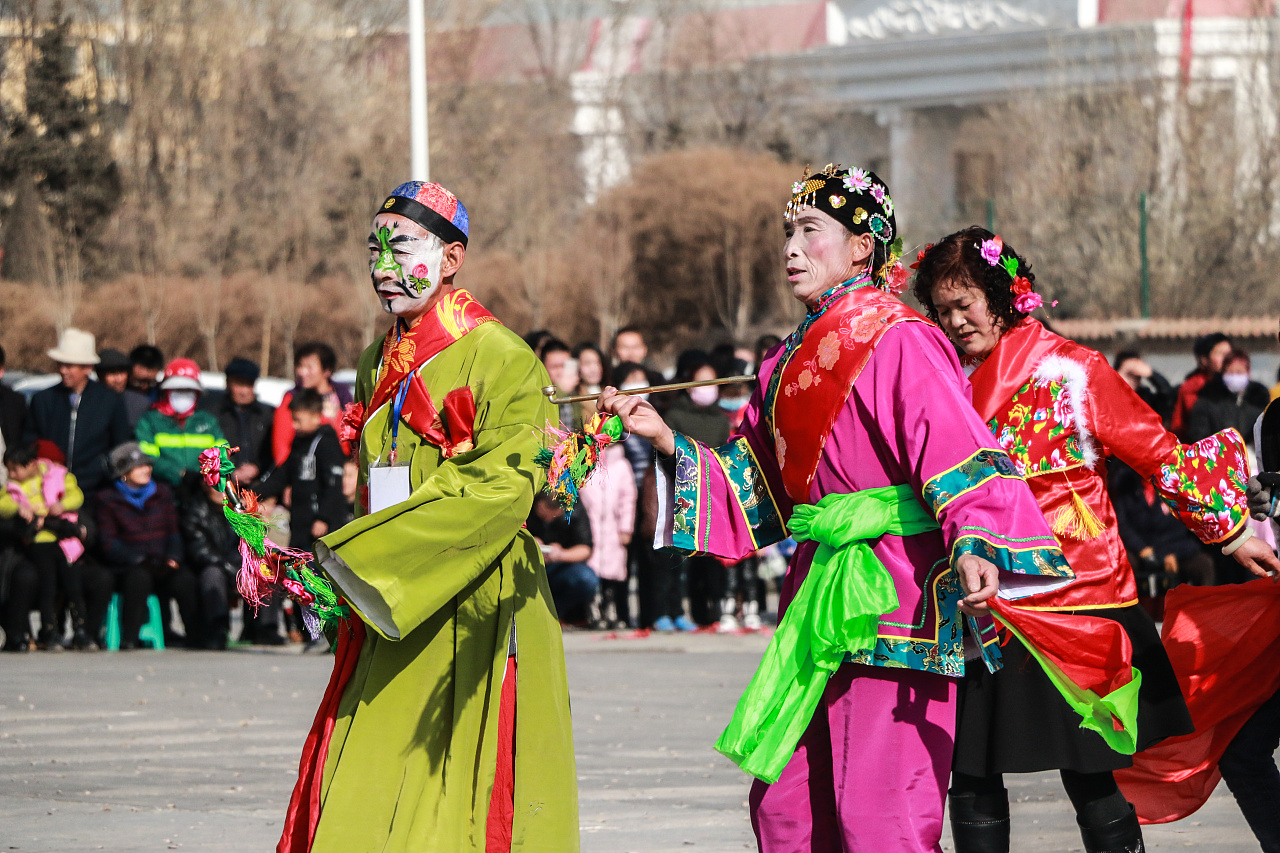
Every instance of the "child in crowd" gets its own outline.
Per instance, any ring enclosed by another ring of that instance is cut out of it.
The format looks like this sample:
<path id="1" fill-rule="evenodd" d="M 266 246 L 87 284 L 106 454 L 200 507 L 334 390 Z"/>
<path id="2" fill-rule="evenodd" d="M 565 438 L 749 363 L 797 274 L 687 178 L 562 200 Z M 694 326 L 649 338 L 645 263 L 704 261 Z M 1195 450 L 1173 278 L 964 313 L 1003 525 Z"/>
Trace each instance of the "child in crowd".
<path id="1" fill-rule="evenodd" d="M 601 627 L 628 628 L 630 623 L 628 571 L 628 549 L 635 523 L 637 492 L 632 470 L 622 444 L 613 444 L 606 448 L 596 472 L 581 488 L 581 504 L 589 519 L 594 545 L 587 563 L 599 578 L 601 594 Z"/>
<path id="2" fill-rule="evenodd" d="M 117 479 L 97 496 L 99 543 L 103 558 L 116 577 L 121 596 L 121 651 L 138 648 L 140 628 L 146 616 L 148 595 L 167 596 L 176 602 L 186 633 L 187 646 L 199 648 L 203 641 L 197 581 L 193 572 L 183 564 L 183 546 L 174 496 L 168 486 L 153 479 L 153 461 L 136 442 L 127 442 L 112 451 L 109 458 Z"/>
<path id="3" fill-rule="evenodd" d="M 35 444 L 10 447 L 3 453 L 8 482 L 0 498 L 0 517 L 22 519 L 19 536 L 24 545 L 25 555 L 35 569 L 37 580 L 37 600 L 41 618 L 37 647 L 47 650 L 62 648 L 58 593 L 64 597 L 72 619 L 74 648 L 91 649 L 95 645 L 86 628 L 86 602 L 80 571 L 75 565 L 84 552 L 85 531 L 78 523 L 77 511 L 85 501 L 75 477 L 62 465 L 38 456 Z"/>
<path id="4" fill-rule="evenodd" d="M 290 526 L 289 547 L 310 552 L 315 540 L 344 524 L 350 515 L 343 488 L 345 454 L 332 426 L 325 422 L 323 396 L 313 388 L 299 388 L 288 402 L 294 434 L 289 454 L 284 462 L 261 480 L 263 498 L 280 498 L 290 490 Z M 291 634 L 301 638 L 302 624 L 300 611 L 295 607 L 290 610 Z"/>
<path id="5" fill-rule="evenodd" d="M 294 437 L 287 460 L 262 480 L 262 497 L 281 498 L 286 488 L 291 488 L 290 525 L 290 547 L 309 551 L 315 540 L 340 526 L 347 516 L 343 486 L 345 456 L 334 429 L 324 421 L 324 398 L 314 389 L 304 388 L 295 392 L 289 403 L 294 432 Z"/>

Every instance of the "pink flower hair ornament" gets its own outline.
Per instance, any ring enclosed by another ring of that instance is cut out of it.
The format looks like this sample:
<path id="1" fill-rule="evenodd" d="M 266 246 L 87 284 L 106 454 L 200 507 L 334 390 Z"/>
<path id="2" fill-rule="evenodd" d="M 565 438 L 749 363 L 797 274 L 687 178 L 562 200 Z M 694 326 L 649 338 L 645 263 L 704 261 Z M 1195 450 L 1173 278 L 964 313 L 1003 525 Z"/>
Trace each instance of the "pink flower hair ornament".
<path id="1" fill-rule="evenodd" d="M 983 258 L 990 266 L 996 266 L 1000 264 L 1000 259 L 1003 248 L 1003 243 L 1002 239 L 999 235 L 995 235 L 992 239 L 984 240 L 979 248 Z"/>

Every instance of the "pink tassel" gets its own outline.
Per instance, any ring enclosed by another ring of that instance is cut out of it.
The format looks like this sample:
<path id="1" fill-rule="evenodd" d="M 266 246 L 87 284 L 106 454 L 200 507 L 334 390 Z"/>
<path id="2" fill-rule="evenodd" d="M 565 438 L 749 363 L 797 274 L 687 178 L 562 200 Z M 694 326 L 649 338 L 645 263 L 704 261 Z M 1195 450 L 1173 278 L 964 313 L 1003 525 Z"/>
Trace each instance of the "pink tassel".
<path id="1" fill-rule="evenodd" d="M 263 568 L 268 570 L 265 556 L 256 556 L 246 541 L 241 540 L 239 548 L 242 560 L 242 565 L 237 576 L 237 590 L 245 602 L 253 607 L 256 615 L 260 607 L 268 601 L 270 589 L 269 582 L 262 574 Z"/>

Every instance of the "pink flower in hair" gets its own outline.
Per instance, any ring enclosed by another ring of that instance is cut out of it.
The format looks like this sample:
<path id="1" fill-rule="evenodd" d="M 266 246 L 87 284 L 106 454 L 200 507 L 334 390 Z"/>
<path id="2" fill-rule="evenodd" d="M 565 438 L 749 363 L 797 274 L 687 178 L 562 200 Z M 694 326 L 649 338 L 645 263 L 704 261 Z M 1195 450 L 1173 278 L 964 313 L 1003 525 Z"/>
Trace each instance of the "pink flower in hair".
<path id="1" fill-rule="evenodd" d="M 1039 294 L 1032 292 L 1018 295 L 1013 302 L 1013 307 L 1021 313 L 1028 314 L 1043 304 L 1043 299 Z"/>
<path id="2" fill-rule="evenodd" d="M 983 241 L 980 248 L 981 254 L 984 260 L 991 266 L 996 266 L 999 264 L 1003 246 L 1002 238 L 997 234 L 994 238 Z"/>

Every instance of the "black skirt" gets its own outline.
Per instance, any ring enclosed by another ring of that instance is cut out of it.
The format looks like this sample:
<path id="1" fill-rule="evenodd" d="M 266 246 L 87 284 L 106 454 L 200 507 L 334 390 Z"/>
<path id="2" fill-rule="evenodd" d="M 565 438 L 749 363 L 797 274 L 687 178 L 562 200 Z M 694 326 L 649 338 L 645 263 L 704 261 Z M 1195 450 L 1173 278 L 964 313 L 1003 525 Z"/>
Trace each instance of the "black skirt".
<path id="1" fill-rule="evenodd" d="M 1082 773 L 1106 772 L 1132 766 L 1132 758 L 1113 751 L 1096 732 L 1081 728 L 1079 715 L 1073 711 L 1039 665 L 1015 637 L 1002 647 L 1003 668 L 992 674 L 981 660 L 969 662 L 958 692 L 958 715 L 953 770 L 975 776 L 1067 769 Z M 1138 750 L 1142 750 L 1166 738 L 1193 732 L 1192 720 L 1154 623 L 1142 607 L 1135 606 L 1079 611 L 1082 615 L 1103 617 L 1119 623 L 1131 639 L 1134 664 L 1142 673 L 1137 720 Z"/>

